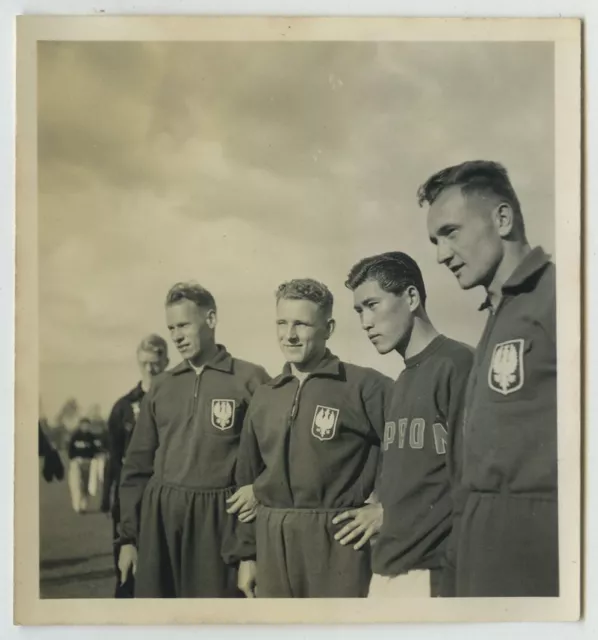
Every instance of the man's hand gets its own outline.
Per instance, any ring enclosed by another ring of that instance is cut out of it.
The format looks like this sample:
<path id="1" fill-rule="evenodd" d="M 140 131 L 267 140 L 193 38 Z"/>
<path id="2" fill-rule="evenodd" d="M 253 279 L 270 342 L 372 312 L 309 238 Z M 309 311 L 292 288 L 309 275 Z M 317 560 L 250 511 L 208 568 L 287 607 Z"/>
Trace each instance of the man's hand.
<path id="1" fill-rule="evenodd" d="M 373 504 L 368 504 L 362 507 L 348 510 L 338 515 L 332 520 L 333 524 L 339 524 L 348 520 L 350 521 L 336 533 L 335 537 L 343 546 L 358 539 L 354 546 L 354 550 L 359 550 L 369 541 L 371 537 L 379 532 L 382 525 L 383 517 L 383 512 L 381 504 L 377 503 Z"/>
<path id="2" fill-rule="evenodd" d="M 132 571 L 133 576 L 135 576 L 137 567 L 137 548 L 132 544 L 126 544 L 121 547 L 119 555 L 118 567 L 120 574 L 121 585 L 125 583 L 128 577 L 129 572 Z"/>
<path id="3" fill-rule="evenodd" d="M 252 560 L 246 560 L 240 562 L 238 573 L 238 588 L 244 593 L 247 598 L 256 598 L 256 577 L 257 573 L 256 562 Z"/>
<path id="4" fill-rule="evenodd" d="M 254 494 L 252 485 L 245 485 L 237 490 L 227 501 L 228 507 L 227 514 L 237 514 L 239 521 L 245 523 L 251 522 L 256 518 L 257 502 Z"/>

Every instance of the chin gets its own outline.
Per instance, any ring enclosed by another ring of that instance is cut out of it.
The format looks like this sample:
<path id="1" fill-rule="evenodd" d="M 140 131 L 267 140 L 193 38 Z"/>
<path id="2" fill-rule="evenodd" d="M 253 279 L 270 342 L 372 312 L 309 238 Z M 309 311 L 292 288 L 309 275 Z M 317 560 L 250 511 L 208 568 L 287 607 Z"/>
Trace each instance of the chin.
<path id="1" fill-rule="evenodd" d="M 287 362 L 294 364 L 303 364 L 304 360 L 304 356 L 297 354 L 285 354 L 285 358 Z"/>
<path id="2" fill-rule="evenodd" d="M 468 290 L 476 287 L 481 283 L 479 282 L 467 280 L 457 280 L 459 285 L 462 290 Z"/>
<path id="3" fill-rule="evenodd" d="M 395 347 L 394 346 L 390 346 L 386 344 L 374 344 L 374 346 L 379 354 L 381 355 L 385 355 L 393 351 Z"/>

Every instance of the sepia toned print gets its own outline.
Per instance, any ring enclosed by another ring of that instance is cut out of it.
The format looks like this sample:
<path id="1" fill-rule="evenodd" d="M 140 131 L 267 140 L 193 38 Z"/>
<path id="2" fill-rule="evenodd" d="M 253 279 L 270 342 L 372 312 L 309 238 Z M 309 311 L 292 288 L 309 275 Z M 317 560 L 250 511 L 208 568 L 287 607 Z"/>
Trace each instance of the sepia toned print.
<path id="1" fill-rule="evenodd" d="M 17 460 L 16 517 L 17 537 L 16 618 L 20 623 L 193 622 L 287 622 L 576 619 L 580 611 L 579 441 L 579 239 L 579 23 L 569 21 L 476 21 L 190 19 L 25 19 L 20 23 L 19 56 L 18 272 L 17 331 L 21 336 L 35 317 L 36 353 L 17 336 Z M 27 433 L 38 419 L 38 466 Z M 40 552 L 24 558 L 24 541 Z M 37 237 L 36 255 L 22 243 Z M 35 485 L 38 499 L 22 500 Z M 340 610 L 325 604 L 345 598 Z"/>

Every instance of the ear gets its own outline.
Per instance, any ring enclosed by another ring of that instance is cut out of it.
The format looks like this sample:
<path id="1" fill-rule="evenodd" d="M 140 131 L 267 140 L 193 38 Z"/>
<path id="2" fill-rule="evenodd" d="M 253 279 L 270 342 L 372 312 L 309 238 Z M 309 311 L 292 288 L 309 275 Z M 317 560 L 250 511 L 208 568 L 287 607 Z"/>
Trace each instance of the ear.
<path id="1" fill-rule="evenodd" d="M 327 322 L 327 339 L 330 339 L 334 331 L 336 326 L 336 321 L 332 318 L 330 318 Z"/>
<path id="2" fill-rule="evenodd" d="M 206 316 L 206 323 L 210 329 L 214 330 L 216 328 L 217 322 L 217 315 L 216 310 L 212 309 L 211 309 L 207 311 Z"/>
<path id="3" fill-rule="evenodd" d="M 500 202 L 492 213 L 495 226 L 501 238 L 506 238 L 514 231 L 514 213 L 511 205 L 505 202 Z"/>
<path id="4" fill-rule="evenodd" d="M 414 285 L 410 285 L 405 292 L 405 294 L 409 308 L 410 312 L 415 312 L 421 305 L 421 300 L 418 289 Z"/>

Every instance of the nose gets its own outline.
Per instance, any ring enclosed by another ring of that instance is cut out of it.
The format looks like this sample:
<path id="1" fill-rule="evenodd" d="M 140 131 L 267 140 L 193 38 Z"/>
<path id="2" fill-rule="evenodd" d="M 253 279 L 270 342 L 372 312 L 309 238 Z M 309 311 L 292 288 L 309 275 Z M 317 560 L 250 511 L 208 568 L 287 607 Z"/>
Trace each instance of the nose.
<path id="1" fill-rule="evenodd" d="M 298 338 L 296 330 L 294 327 L 289 327 L 286 336 L 287 342 L 292 343 L 297 342 Z"/>
<path id="2" fill-rule="evenodd" d="M 361 325 L 363 330 L 368 331 L 373 328 L 374 323 L 372 314 L 363 312 L 361 316 Z"/>
<path id="3" fill-rule="evenodd" d="M 444 264 L 448 266 L 454 255 L 454 253 L 449 245 L 449 243 L 444 240 L 440 239 L 437 245 L 437 262 L 440 264 Z"/>

